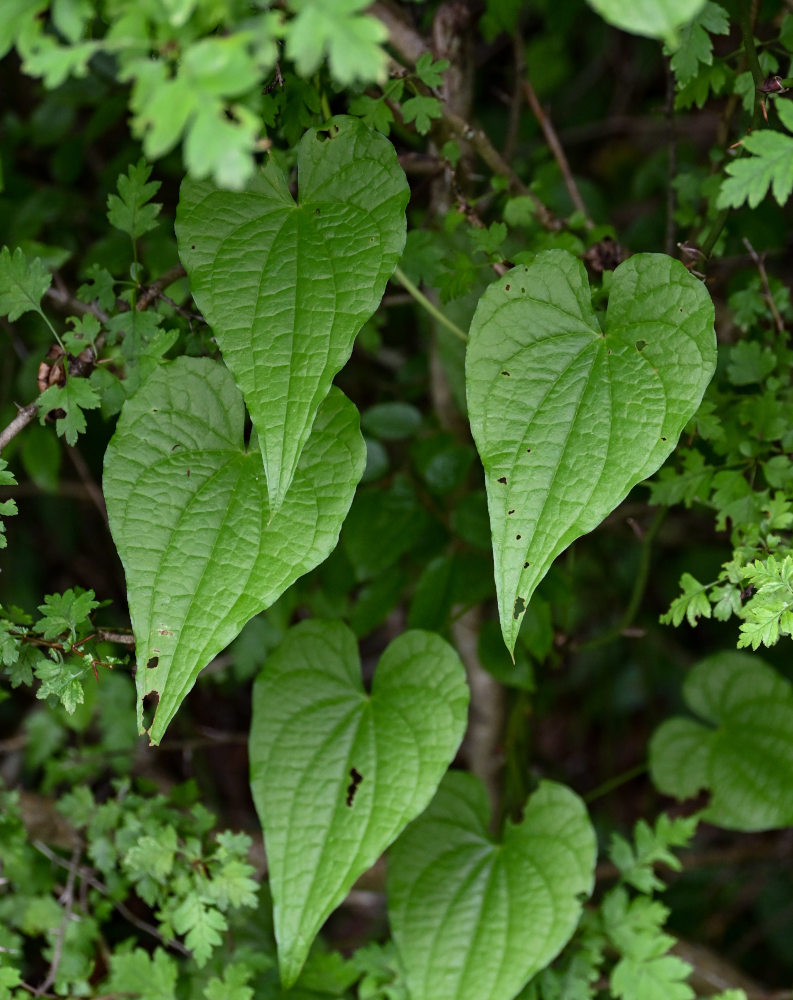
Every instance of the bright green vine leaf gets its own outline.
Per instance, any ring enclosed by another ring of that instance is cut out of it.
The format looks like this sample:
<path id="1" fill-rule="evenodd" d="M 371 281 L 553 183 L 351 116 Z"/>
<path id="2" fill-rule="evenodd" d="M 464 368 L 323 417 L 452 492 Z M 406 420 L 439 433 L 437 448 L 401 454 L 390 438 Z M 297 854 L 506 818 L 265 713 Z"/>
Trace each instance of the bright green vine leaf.
<path id="1" fill-rule="evenodd" d="M 583 264 L 564 250 L 541 252 L 530 266 L 515 268 L 485 291 L 472 320 L 466 363 L 467 395 L 472 432 L 485 469 L 502 634 L 511 652 L 531 596 L 556 556 L 576 538 L 597 526 L 634 486 L 655 471 L 673 450 L 684 426 L 696 410 L 715 367 L 714 308 L 705 287 L 676 260 L 661 254 L 637 254 L 615 270 L 603 330 L 593 309 Z"/>
<path id="2" fill-rule="evenodd" d="M 620 29 L 633 34 L 665 40 L 671 48 L 677 47 L 678 29 L 696 17 L 705 5 L 706 0 L 633 0 L 629 2 L 622 0 L 588 0 L 589 4 L 610 24 Z"/>
<path id="3" fill-rule="evenodd" d="M 213 329 L 226 362 L 241 389 L 259 437 L 273 512 L 282 504 L 318 409 L 335 375 L 348 360 L 357 333 L 376 308 L 404 247 L 408 186 L 391 143 L 353 118 L 340 118 L 325 137 L 318 131 L 307 132 L 298 148 L 299 202 L 294 202 L 286 179 L 272 158 L 243 193 L 220 191 L 210 183 L 186 179 L 182 186 L 176 226 L 180 256 L 189 275 L 194 298 Z"/>
<path id="4" fill-rule="evenodd" d="M 243 441 L 245 410 L 229 371 L 206 359 L 181 358 L 157 369 L 125 406 L 105 457 L 104 488 L 111 530 L 126 573 L 131 618 L 136 640 L 139 729 L 143 729 L 142 700 L 155 691 L 160 699 L 149 733 L 152 743 L 158 743 L 201 669 L 239 633 L 244 623 L 275 601 L 293 581 L 324 560 L 334 547 L 366 461 L 356 408 L 335 389 L 322 406 L 287 499 L 271 519 L 261 455 L 246 450 Z"/>
<path id="5" fill-rule="evenodd" d="M 709 803 L 702 813 L 702 820 L 730 829 L 753 831 L 772 829 L 793 824 L 793 687 L 760 659 L 749 654 L 731 651 L 715 654 L 696 665 L 687 676 L 683 690 L 687 705 L 703 722 L 677 717 L 666 721 L 655 731 L 650 744 L 650 770 L 658 791 L 682 799 L 693 797 L 704 789 L 712 795 Z"/>
<path id="6" fill-rule="evenodd" d="M 463 738 L 467 715 L 468 693 L 463 666 L 454 650 L 436 634 L 412 630 L 396 638 L 382 655 L 369 696 L 363 689 L 356 639 L 344 623 L 314 620 L 294 627 L 268 661 L 255 686 L 250 742 L 251 790 L 265 833 L 281 976 L 285 986 L 295 982 L 315 935 L 330 912 L 343 900 L 356 878 L 371 865 L 411 820 L 426 807 Z"/>
<path id="7" fill-rule="evenodd" d="M 545 967 L 559 952 L 576 929 L 584 900 L 592 892 L 597 841 L 583 802 L 568 788 L 545 780 L 528 801 L 523 819 L 519 824 L 507 823 L 501 843 L 494 842 L 488 831 L 489 810 L 486 792 L 480 781 L 467 773 L 449 772 L 428 810 L 407 829 L 388 854 L 389 920 L 406 975 L 411 1000 L 510 1000 L 533 975 Z"/>

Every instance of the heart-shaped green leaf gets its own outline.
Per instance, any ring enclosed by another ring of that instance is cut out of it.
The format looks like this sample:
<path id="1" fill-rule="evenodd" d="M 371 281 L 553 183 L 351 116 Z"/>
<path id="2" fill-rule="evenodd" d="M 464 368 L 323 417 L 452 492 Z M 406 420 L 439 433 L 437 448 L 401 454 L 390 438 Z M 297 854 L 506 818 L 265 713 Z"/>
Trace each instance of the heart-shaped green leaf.
<path id="1" fill-rule="evenodd" d="M 528 802 L 520 824 L 507 823 L 501 843 L 496 843 L 488 833 L 489 805 L 482 782 L 467 773 L 449 772 L 428 810 L 406 830 L 389 852 L 387 881 L 390 923 L 405 971 L 411 1000 L 510 1000 L 536 972 L 544 968 L 559 952 L 575 930 L 584 900 L 593 890 L 597 841 L 583 803 L 569 788 L 544 781 Z"/>
<path id="2" fill-rule="evenodd" d="M 366 460 L 356 408 L 336 389 L 323 404 L 288 495 L 278 514 L 270 517 L 264 473 L 259 450 L 246 451 L 243 441 L 245 410 L 239 391 L 227 369 L 206 359 L 182 358 L 158 369 L 125 405 L 105 457 L 104 486 L 111 531 L 126 573 L 131 618 L 136 639 L 138 720 L 142 729 L 142 700 L 153 691 L 159 694 L 158 708 L 149 732 L 152 743 L 158 742 L 202 668 L 238 634 L 245 622 L 274 602 L 293 581 L 324 560 L 333 549 Z"/>
<path id="3" fill-rule="evenodd" d="M 747 831 L 767 830 L 793 825 L 793 687 L 760 659 L 749 654 L 731 651 L 715 654 L 691 668 L 682 690 L 687 704 L 704 722 L 678 717 L 666 721 L 655 731 L 650 744 L 650 765 L 653 781 L 660 791 L 680 799 L 692 798 L 704 789 L 712 796 L 702 815 L 706 821 L 726 828 Z"/>
<path id="4" fill-rule="evenodd" d="M 678 262 L 664 255 L 638 254 L 615 270 L 603 330 L 593 309 L 584 266 L 565 250 L 540 253 L 531 266 L 515 268 L 484 292 L 472 321 L 466 361 L 467 392 L 471 427 L 485 469 L 501 627 L 507 647 L 512 651 L 529 599 L 556 556 L 576 538 L 597 526 L 634 486 L 655 471 L 672 451 L 684 426 L 696 410 L 715 367 L 714 309 L 705 287 Z"/>
<path id="5" fill-rule="evenodd" d="M 372 865 L 403 828 L 425 808 L 462 740 L 467 716 L 468 693 L 463 666 L 453 649 L 436 634 L 412 630 L 392 641 L 377 666 L 370 696 L 364 692 L 356 640 L 349 628 L 340 622 L 308 621 L 291 630 L 270 658 L 256 683 L 250 739 L 251 785 L 255 804 L 264 829 L 282 981 L 288 986 L 296 980 L 314 937 L 328 914 L 343 900 L 356 878 Z"/>
<path id="6" fill-rule="evenodd" d="M 299 202 L 294 201 L 286 179 L 272 156 L 243 192 L 232 192 L 186 178 L 182 185 L 176 227 L 180 257 L 189 275 L 193 296 L 213 330 L 224 357 L 244 397 L 259 438 L 273 512 L 281 506 L 318 410 L 335 376 L 349 358 L 356 334 L 378 306 L 387 281 L 400 258 L 405 240 L 405 209 L 409 191 L 392 143 L 354 119 L 339 118 L 324 139 L 319 131 L 307 132 L 298 147 Z"/>

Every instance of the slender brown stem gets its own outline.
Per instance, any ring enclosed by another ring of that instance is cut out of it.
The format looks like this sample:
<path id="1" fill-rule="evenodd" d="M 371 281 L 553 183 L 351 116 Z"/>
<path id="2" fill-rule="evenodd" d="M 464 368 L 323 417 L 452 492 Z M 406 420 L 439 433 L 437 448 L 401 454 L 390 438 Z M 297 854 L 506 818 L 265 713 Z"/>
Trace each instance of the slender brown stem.
<path id="1" fill-rule="evenodd" d="M 133 913 L 121 902 L 113 900 L 110 890 L 102 883 L 93 876 L 89 870 L 65 861 L 54 852 L 43 842 L 39 840 L 33 840 L 33 846 L 52 862 L 66 868 L 74 869 L 76 874 L 93 888 L 109 899 L 114 907 L 127 921 L 140 930 L 152 936 L 165 946 L 183 955 L 189 956 L 191 952 L 180 942 L 174 939 L 168 940 L 162 935 L 156 927 L 138 917 Z"/>
<path id="2" fill-rule="evenodd" d="M 524 73 L 522 84 L 525 97 L 542 130 L 547 143 L 559 167 L 564 182 L 574 206 L 584 217 L 587 228 L 593 228 L 594 224 L 581 195 L 567 160 L 566 155 L 550 119 L 543 109 L 528 76 Z"/>
<path id="3" fill-rule="evenodd" d="M 34 420 L 38 413 L 39 408 L 34 402 L 24 407 L 18 409 L 17 415 L 0 433 L 0 453 L 9 444 L 11 440 Z"/>
<path id="4" fill-rule="evenodd" d="M 65 866 L 68 871 L 67 882 L 62 896 L 64 904 L 64 909 L 60 924 L 54 936 L 52 959 L 46 977 L 34 994 L 40 998 L 55 982 L 63 953 L 64 940 L 74 905 L 74 888 L 77 872 L 77 867 L 81 851 L 81 847 L 78 843 L 73 850 L 71 859 Z"/>
<path id="5" fill-rule="evenodd" d="M 180 264 L 176 264 L 157 279 L 146 287 L 138 299 L 136 306 L 136 311 L 143 311 L 156 301 L 163 291 L 172 284 L 186 275 L 184 267 Z"/>
<path id="6" fill-rule="evenodd" d="M 109 524 L 106 506 L 102 491 L 95 481 L 81 453 L 75 447 L 67 447 L 66 452 L 86 490 L 87 494 L 102 518 L 105 524 Z"/>
<path id="7" fill-rule="evenodd" d="M 757 253 L 748 238 L 744 237 L 742 241 L 746 247 L 759 272 L 766 301 L 773 318 L 775 327 L 778 333 L 785 334 L 785 325 L 774 300 L 771 290 L 765 266 L 763 257 Z"/>

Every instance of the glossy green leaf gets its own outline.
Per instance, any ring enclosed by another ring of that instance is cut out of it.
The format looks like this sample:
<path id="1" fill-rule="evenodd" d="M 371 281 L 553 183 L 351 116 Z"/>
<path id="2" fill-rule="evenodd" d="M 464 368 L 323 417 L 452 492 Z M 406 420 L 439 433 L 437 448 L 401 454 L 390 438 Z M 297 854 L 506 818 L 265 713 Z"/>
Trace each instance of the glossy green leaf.
<path id="1" fill-rule="evenodd" d="M 603 330 L 593 309 L 584 266 L 568 252 L 555 250 L 541 253 L 530 266 L 515 268 L 484 292 L 472 321 L 466 363 L 469 414 L 474 438 L 485 469 L 502 634 L 511 652 L 531 596 L 556 556 L 576 538 L 597 526 L 634 486 L 655 471 L 673 450 L 684 426 L 696 410 L 715 367 L 714 309 L 704 285 L 672 258 L 656 254 L 637 254 L 615 269 Z"/>
<path id="2" fill-rule="evenodd" d="M 756 656 L 732 651 L 715 654 L 696 665 L 688 674 L 683 691 L 686 704 L 702 721 L 679 717 L 669 719 L 657 729 L 650 743 L 650 765 L 653 781 L 660 791 L 680 799 L 692 798 L 705 789 L 712 797 L 701 816 L 705 821 L 731 829 L 747 831 L 765 830 L 793 825 L 793 686 Z"/>
<path id="3" fill-rule="evenodd" d="M 314 937 L 329 913 L 343 900 L 356 878 L 373 864 L 404 827 L 426 807 L 458 747 L 465 729 L 468 698 L 464 669 L 454 650 L 435 634 L 419 631 L 404 632 L 386 649 L 376 671 L 370 696 L 363 689 L 356 639 L 341 622 L 313 620 L 295 627 L 268 660 L 255 686 L 250 745 L 252 793 L 265 832 L 281 977 L 287 986 L 296 980 Z"/>
<path id="4" fill-rule="evenodd" d="M 487 794 L 480 781 L 467 773 L 449 772 L 428 810 L 412 824 L 389 852 L 387 882 L 390 923 L 405 971 L 411 1000 L 510 1000 L 536 972 L 547 966 L 571 937 L 581 914 L 583 901 L 593 890 L 597 841 L 583 802 L 570 790 L 556 783 L 542 782 L 527 804 L 523 819 L 518 825 L 508 821 L 500 844 L 490 837 Z"/>
<path id="5" fill-rule="evenodd" d="M 696 17 L 705 5 L 706 0 L 630 0 L 588 0 L 589 4 L 610 24 L 632 34 L 661 39 L 674 48 L 677 43 L 677 30 Z"/>
<path id="6" fill-rule="evenodd" d="M 176 226 L 180 256 L 188 273 L 194 298 L 214 331 L 225 360 L 240 387 L 258 433 L 273 511 L 281 507 L 318 409 L 334 377 L 349 358 L 356 334 L 378 305 L 404 246 L 407 185 L 392 144 L 354 119 L 337 119 L 328 136 L 313 130 L 305 135 L 298 148 L 299 201 L 295 203 L 286 179 L 272 157 L 244 192 L 220 191 L 209 182 L 183 182 Z"/>
<path id="7" fill-rule="evenodd" d="M 280 511 L 271 517 L 261 456 L 244 448 L 243 437 L 245 410 L 229 371 L 210 360 L 183 358 L 157 369 L 139 391 L 126 403 L 105 458 L 104 488 L 112 534 L 125 569 L 137 657 L 138 723 L 142 729 L 142 698 L 157 691 L 160 700 L 148 735 L 157 743 L 203 667 L 237 635 L 248 620 L 273 603 L 292 582 L 325 559 L 333 549 L 366 459 L 356 409 L 335 389 L 322 406 L 288 496 Z"/>

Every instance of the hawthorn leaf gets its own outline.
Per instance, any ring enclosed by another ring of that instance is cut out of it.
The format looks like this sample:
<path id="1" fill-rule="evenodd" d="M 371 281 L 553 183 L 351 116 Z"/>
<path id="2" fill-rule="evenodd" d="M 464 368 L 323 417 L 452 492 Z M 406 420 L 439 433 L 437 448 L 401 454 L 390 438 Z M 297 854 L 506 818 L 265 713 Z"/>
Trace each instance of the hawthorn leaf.
<path id="1" fill-rule="evenodd" d="M 315 936 L 327 916 L 343 900 L 356 878 L 373 864 L 404 827 L 426 807 L 463 738 L 467 715 L 468 693 L 463 666 L 454 650 L 434 632 L 408 631 L 392 642 L 380 660 L 369 696 L 363 688 L 356 638 L 342 622 L 313 620 L 293 628 L 267 662 L 254 687 L 250 748 L 252 794 L 263 826 L 268 859 L 281 978 L 287 987 L 296 980 Z"/>
<path id="2" fill-rule="evenodd" d="M 582 908 L 594 885 L 596 838 L 583 803 L 569 788 L 544 780 L 528 801 L 521 823 L 507 822 L 500 844 L 489 833 L 489 809 L 486 791 L 480 780 L 464 772 L 449 772 L 429 808 L 404 833 L 389 852 L 387 884 L 390 923 L 405 973 L 411 1000 L 511 1000 L 533 975 L 545 967 L 561 950 L 576 928 Z"/>
<path id="3" fill-rule="evenodd" d="M 108 194 L 107 204 L 108 208 L 107 217 L 111 225 L 129 235 L 133 241 L 157 226 L 157 217 L 161 209 L 161 204 L 148 204 L 160 187 L 160 181 L 148 182 L 152 168 L 141 159 L 136 165 L 129 165 L 127 174 L 120 175 L 117 182 L 119 194 Z"/>
<path id="4" fill-rule="evenodd" d="M 263 466 L 258 451 L 246 451 L 243 441 L 245 406 L 228 370 L 212 361 L 185 357 L 159 367 L 125 405 L 105 457 L 104 486 L 111 531 L 126 573 L 131 618 L 136 640 L 139 730 L 143 732 L 142 699 L 156 691 L 160 700 L 148 735 L 157 744 L 202 668 L 235 637 L 249 619 L 272 604 L 296 579 L 324 560 L 333 549 L 366 460 L 355 407 L 336 389 L 322 406 L 288 496 L 278 514 L 270 515 Z"/>
<path id="5" fill-rule="evenodd" d="M 12 255 L 8 247 L 4 246 L 0 252 L 0 316 L 6 316 L 13 323 L 28 310 L 41 313 L 40 300 L 51 285 L 52 276 L 38 257 L 29 262 L 21 249 L 17 247 Z"/>
<path id="6" fill-rule="evenodd" d="M 355 119 L 338 118 L 323 141 L 319 130 L 308 131 L 298 146 L 299 202 L 294 202 L 285 177 L 272 157 L 243 192 L 222 191 L 207 181 L 183 181 L 176 225 L 180 256 L 190 278 L 194 298 L 214 332 L 226 362 L 241 389 L 259 437 L 273 513 L 278 510 L 285 497 L 319 407 L 336 375 L 349 358 L 356 334 L 377 307 L 404 248 L 408 186 L 391 143 Z"/>
<path id="7" fill-rule="evenodd" d="M 742 142 L 743 148 L 752 155 L 737 159 L 726 166 L 727 177 L 722 183 L 717 201 L 717 208 L 740 207 L 745 201 L 751 209 L 757 207 L 766 196 L 770 188 L 775 199 L 780 206 L 784 206 L 793 190 L 793 136 L 773 130 L 761 129 L 746 136 Z"/>
<path id="8" fill-rule="evenodd" d="M 309 77 L 318 67 L 327 53 L 331 74 L 337 83 L 347 85 L 358 79 L 364 82 L 385 82 L 387 57 L 381 45 L 388 39 L 388 30 L 379 19 L 362 13 L 370 4 L 370 0 L 291 0 L 290 4 L 296 16 L 290 24 L 286 42 L 286 56 L 295 62 L 299 75 Z"/>
<path id="9" fill-rule="evenodd" d="M 706 0 L 633 0 L 629 4 L 623 0 L 588 0 L 589 4 L 608 23 L 624 31 L 641 36 L 661 39 L 665 41 L 670 48 L 675 49 L 678 43 L 678 29 L 696 17 L 705 5 Z"/>
<path id="10" fill-rule="evenodd" d="M 684 682 L 683 695 L 688 706 L 702 721 L 677 716 L 664 722 L 653 734 L 649 749 L 651 777 L 658 790 L 679 799 L 692 798 L 704 789 L 710 793 L 710 802 L 700 815 L 704 821 L 733 830 L 758 831 L 793 825 L 793 687 L 762 660 L 745 652 L 727 651 L 710 656 L 693 667 Z"/>
<path id="11" fill-rule="evenodd" d="M 673 450 L 684 427 L 695 412 L 715 368 L 714 308 L 706 289 L 681 263 L 661 254 L 635 254 L 615 270 L 603 330 L 593 308 L 583 263 L 564 250 L 540 253 L 531 265 L 516 267 L 487 289 L 479 302 L 471 324 L 466 362 L 467 397 L 472 431 L 485 470 L 502 635 L 511 653 L 530 597 L 554 560 L 574 539 L 596 527 L 636 484 L 655 472 Z"/>

